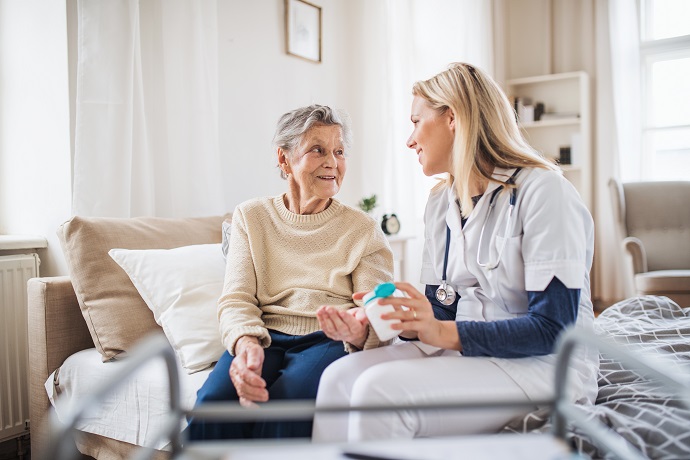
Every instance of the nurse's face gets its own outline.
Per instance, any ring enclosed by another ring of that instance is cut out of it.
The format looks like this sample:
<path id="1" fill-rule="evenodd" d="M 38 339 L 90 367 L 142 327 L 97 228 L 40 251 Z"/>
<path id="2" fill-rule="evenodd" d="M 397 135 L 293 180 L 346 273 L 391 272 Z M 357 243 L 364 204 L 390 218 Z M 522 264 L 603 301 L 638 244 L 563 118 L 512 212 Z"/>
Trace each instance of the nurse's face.
<path id="1" fill-rule="evenodd" d="M 436 110 L 423 98 L 415 96 L 413 100 L 411 111 L 411 118 L 414 128 L 407 142 L 408 147 L 415 150 L 425 175 L 430 176 L 438 174 L 452 172 L 452 149 L 454 138 L 455 119 L 450 109 L 441 114 Z"/>

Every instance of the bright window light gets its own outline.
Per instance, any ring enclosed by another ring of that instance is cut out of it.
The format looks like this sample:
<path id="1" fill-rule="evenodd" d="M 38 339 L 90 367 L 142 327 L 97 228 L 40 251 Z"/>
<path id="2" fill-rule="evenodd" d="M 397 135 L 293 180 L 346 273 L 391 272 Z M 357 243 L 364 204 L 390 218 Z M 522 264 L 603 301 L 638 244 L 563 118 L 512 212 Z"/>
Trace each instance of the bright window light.
<path id="1" fill-rule="evenodd" d="M 690 0 L 642 0 L 642 39 L 641 46 L 642 80 L 644 84 L 642 90 L 642 104 L 644 116 L 641 167 L 641 180 L 690 180 Z"/>
<path id="2" fill-rule="evenodd" d="M 686 35 L 690 35 L 690 1 L 686 0 L 646 0 L 647 5 L 646 40 L 656 40 Z"/>
<path id="3" fill-rule="evenodd" d="M 685 128 L 657 129 L 647 129 L 644 135 L 644 149 L 646 153 L 643 166 L 644 175 L 643 179 L 652 180 L 690 180 L 690 127 Z"/>
<path id="4" fill-rule="evenodd" d="M 686 58 L 666 60 L 654 62 L 650 67 L 651 92 L 650 97 L 651 101 L 651 125 L 656 126 L 667 126 L 690 125 L 690 57 Z M 690 22 L 690 15 L 687 20 Z"/>

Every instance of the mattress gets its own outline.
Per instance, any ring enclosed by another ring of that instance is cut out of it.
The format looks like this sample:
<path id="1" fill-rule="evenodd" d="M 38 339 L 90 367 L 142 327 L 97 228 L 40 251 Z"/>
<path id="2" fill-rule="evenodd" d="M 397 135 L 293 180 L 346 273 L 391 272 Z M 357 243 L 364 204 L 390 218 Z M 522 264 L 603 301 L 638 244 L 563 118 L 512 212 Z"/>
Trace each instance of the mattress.
<path id="1" fill-rule="evenodd" d="M 162 359 L 152 361 L 134 375 L 117 390 L 107 396 L 99 407 L 95 407 L 78 422 L 77 429 L 86 432 L 100 435 L 136 445 L 162 449 L 168 442 L 165 438 L 156 442 L 155 438 L 162 428 L 163 416 L 168 414 L 170 406 L 166 367 Z M 63 420 L 67 410 L 84 396 L 106 382 L 112 379 L 124 362 L 118 361 L 102 362 L 102 356 L 93 348 L 78 352 L 68 358 L 45 382 L 47 393 L 59 419 Z M 181 404 L 183 409 L 191 409 L 195 403 L 197 390 L 202 386 L 211 370 L 210 368 L 193 374 L 188 374 L 178 365 L 181 391 Z M 183 431 L 187 422 L 183 420 L 180 427 Z"/>

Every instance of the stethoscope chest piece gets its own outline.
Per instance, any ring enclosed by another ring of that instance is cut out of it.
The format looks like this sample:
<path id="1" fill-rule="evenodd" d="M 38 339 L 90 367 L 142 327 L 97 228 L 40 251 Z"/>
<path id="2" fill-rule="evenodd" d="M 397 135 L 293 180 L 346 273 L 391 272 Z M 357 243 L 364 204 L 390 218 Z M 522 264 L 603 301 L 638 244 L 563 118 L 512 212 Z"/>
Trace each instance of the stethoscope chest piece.
<path id="1" fill-rule="evenodd" d="M 453 287 L 447 284 L 445 280 L 443 280 L 441 285 L 437 289 L 435 293 L 436 298 L 441 304 L 446 305 L 452 305 L 455 301 L 457 296 L 455 291 Z"/>

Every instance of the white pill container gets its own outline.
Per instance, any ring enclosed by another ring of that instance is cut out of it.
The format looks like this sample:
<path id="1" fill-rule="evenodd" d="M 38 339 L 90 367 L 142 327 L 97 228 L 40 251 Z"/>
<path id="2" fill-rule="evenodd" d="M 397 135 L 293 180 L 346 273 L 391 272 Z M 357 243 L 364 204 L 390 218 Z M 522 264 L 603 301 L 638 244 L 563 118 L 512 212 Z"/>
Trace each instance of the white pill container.
<path id="1" fill-rule="evenodd" d="M 372 291 L 365 295 L 363 299 L 365 312 L 373 328 L 380 340 L 386 341 L 398 336 L 403 331 L 392 329 L 390 325 L 400 323 L 400 319 L 386 320 L 380 319 L 383 314 L 395 311 L 393 305 L 380 305 L 378 300 L 393 295 L 399 298 L 403 296 L 400 291 L 396 291 L 395 286 L 391 283 L 384 283 L 379 285 Z"/>

